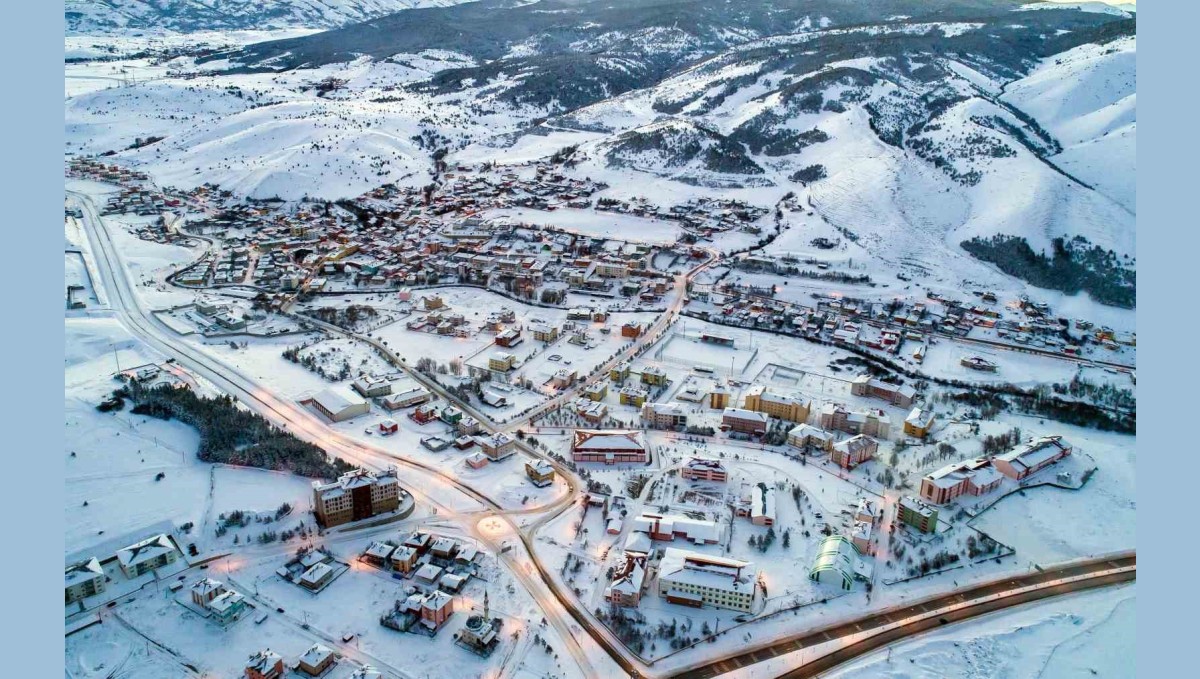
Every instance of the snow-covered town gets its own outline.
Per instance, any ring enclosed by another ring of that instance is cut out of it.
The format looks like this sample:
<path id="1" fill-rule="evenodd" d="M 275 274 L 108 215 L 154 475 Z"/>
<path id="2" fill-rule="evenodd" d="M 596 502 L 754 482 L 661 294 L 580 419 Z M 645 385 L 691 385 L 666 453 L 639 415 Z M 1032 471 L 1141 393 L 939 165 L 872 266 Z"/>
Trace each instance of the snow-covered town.
<path id="1" fill-rule="evenodd" d="M 900 0 L 886 18 L 837 2 L 781 0 L 748 18 L 713 0 L 686 0 L 677 20 L 629 0 L 615 3 L 271 0 L 259 16 L 243 8 L 151 10 L 152 2 L 67 2 L 65 229 L 65 656 L 67 677 L 448 678 L 1007 676 L 1131 676 L 1136 568 L 1137 345 L 1134 177 L 1136 12 L 1133 8 Z M 582 22 L 563 38 L 549 13 L 551 4 Z M 978 22 L 946 21 L 970 4 Z M 391 30 L 383 46 L 362 27 Z"/>

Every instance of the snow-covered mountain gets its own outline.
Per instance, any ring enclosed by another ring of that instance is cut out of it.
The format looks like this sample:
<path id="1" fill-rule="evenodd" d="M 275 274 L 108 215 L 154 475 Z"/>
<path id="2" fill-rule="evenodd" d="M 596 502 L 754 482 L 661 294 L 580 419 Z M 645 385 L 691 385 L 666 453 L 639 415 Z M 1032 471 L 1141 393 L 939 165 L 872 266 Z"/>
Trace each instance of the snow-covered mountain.
<path id="1" fill-rule="evenodd" d="M 131 31 L 160 32 L 189 32 L 213 30 L 261 30 L 302 27 L 309 28 L 334 28 L 413 8 L 447 6 L 470 0 L 262 0 L 251 2 L 244 0 L 65 0 L 65 9 L 67 33 L 82 35 L 127 34 Z"/>

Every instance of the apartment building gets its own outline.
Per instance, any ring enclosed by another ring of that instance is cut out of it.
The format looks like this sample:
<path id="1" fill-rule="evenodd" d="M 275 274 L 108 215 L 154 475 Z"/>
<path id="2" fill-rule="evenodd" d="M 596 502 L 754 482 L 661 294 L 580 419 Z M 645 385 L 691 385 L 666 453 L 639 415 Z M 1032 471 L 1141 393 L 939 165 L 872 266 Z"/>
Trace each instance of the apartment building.
<path id="1" fill-rule="evenodd" d="M 830 453 L 830 460 L 844 469 L 850 469 L 873 458 L 878 450 L 878 442 L 874 439 L 860 434 L 834 444 Z"/>
<path id="2" fill-rule="evenodd" d="M 68 566 L 65 570 L 65 603 L 68 604 L 104 592 L 106 584 L 106 577 L 98 559 L 93 557 L 84 561 Z"/>
<path id="3" fill-rule="evenodd" d="M 688 420 L 687 410 L 682 404 L 674 403 L 645 403 L 642 407 L 641 416 L 646 425 L 652 428 L 673 430 L 686 427 Z"/>
<path id="4" fill-rule="evenodd" d="M 327 528 L 372 517 L 378 514 L 396 510 L 399 506 L 401 490 L 395 466 L 378 474 L 363 469 L 356 469 L 341 476 L 338 480 L 331 483 L 313 482 L 314 508 L 319 523 Z"/>
<path id="5" fill-rule="evenodd" d="M 743 407 L 748 410 L 764 413 L 772 417 L 792 422 L 802 423 L 808 419 L 811 408 L 811 401 L 798 394 L 779 394 L 768 391 L 766 387 L 761 385 L 753 385 L 745 394 Z"/>
<path id="6" fill-rule="evenodd" d="M 900 385 L 882 381 L 867 374 L 863 374 L 855 378 L 851 385 L 851 393 L 857 396 L 872 397 L 884 400 L 892 405 L 904 408 L 910 408 L 916 396 L 916 392 L 914 388 L 908 385 Z"/>
<path id="7" fill-rule="evenodd" d="M 766 433 L 770 416 L 760 412 L 736 408 L 725 408 L 723 412 L 721 427 L 723 431 L 730 431 L 753 435 L 761 435 Z"/>
<path id="8" fill-rule="evenodd" d="M 129 578 L 134 578 L 174 563 L 180 554 L 172 539 L 165 534 L 159 534 L 120 550 L 116 554 L 122 572 Z"/>

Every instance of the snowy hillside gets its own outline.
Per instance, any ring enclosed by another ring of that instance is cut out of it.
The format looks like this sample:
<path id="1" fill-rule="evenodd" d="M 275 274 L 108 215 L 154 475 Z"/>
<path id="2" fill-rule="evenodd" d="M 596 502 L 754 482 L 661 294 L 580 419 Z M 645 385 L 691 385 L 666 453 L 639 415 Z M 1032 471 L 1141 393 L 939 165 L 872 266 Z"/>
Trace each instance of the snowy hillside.
<path id="1" fill-rule="evenodd" d="M 363 21 L 395 12 L 413 8 L 447 6 L 468 0 L 269 0 L 251 3 L 238 0 L 109 0 L 102 2 L 91 0 L 65 0 L 67 35 L 127 34 L 134 32 L 154 33 L 167 31 L 188 32 L 211 30 L 275 29 L 293 27 L 330 28 Z"/>

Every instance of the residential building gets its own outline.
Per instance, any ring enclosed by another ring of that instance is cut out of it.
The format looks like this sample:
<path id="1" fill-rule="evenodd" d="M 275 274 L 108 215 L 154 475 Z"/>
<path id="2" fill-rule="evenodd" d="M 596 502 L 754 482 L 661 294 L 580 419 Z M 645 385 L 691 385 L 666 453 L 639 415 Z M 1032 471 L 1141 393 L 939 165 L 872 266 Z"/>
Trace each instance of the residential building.
<path id="1" fill-rule="evenodd" d="M 327 563 L 321 561 L 310 566 L 301 576 L 299 580 L 299 584 L 308 589 L 316 591 L 320 589 L 333 579 L 334 572 L 333 568 Z"/>
<path id="2" fill-rule="evenodd" d="M 493 371 L 502 372 L 506 372 L 513 369 L 515 364 L 516 356 L 508 352 L 497 352 L 489 357 L 489 369 Z"/>
<path id="3" fill-rule="evenodd" d="M 721 387 L 715 387 L 708 394 L 710 408 L 716 410 L 722 410 L 729 407 L 730 399 L 730 392 Z"/>
<path id="4" fill-rule="evenodd" d="M 475 437 L 482 453 L 492 460 L 497 461 L 506 458 L 515 452 L 516 442 L 510 435 L 504 432 L 499 432 L 491 435 Z"/>
<path id="5" fill-rule="evenodd" d="M 763 385 L 753 385 L 746 393 L 743 407 L 748 410 L 764 413 L 772 417 L 789 421 L 802 423 L 807 420 L 811 409 L 811 401 L 797 394 L 781 394 L 771 393 Z"/>
<path id="6" fill-rule="evenodd" d="M 401 491 L 396 468 L 390 467 L 379 474 L 363 469 L 357 469 L 342 475 L 337 481 L 330 483 L 313 482 L 314 509 L 318 522 L 326 528 L 364 519 L 399 508 Z"/>
<path id="7" fill-rule="evenodd" d="M 890 430 L 890 418 L 885 411 L 875 409 L 864 411 L 850 411 L 840 404 L 826 403 L 822 407 L 818 414 L 817 425 L 823 429 L 844 431 L 853 434 L 861 434 L 883 439 L 889 438 Z"/>
<path id="8" fill-rule="evenodd" d="M 932 533 L 936 531 L 938 516 L 938 508 L 911 496 L 905 496 L 900 499 L 898 517 L 900 522 L 911 526 L 925 533 Z"/>
<path id="9" fill-rule="evenodd" d="M 583 389 L 582 394 L 584 397 L 594 402 L 598 402 L 602 400 L 607 396 L 608 390 L 608 386 L 607 382 L 600 381 L 588 386 Z"/>
<path id="10" fill-rule="evenodd" d="M 628 405 L 636 407 L 641 407 L 645 404 L 648 394 L 647 390 L 633 384 L 627 384 L 620 389 L 619 394 L 619 402 L 623 405 Z"/>
<path id="11" fill-rule="evenodd" d="M 875 439 L 859 434 L 848 439 L 835 443 L 830 454 L 830 460 L 844 469 L 850 469 L 873 458 L 878 450 L 878 443 Z"/>
<path id="12" fill-rule="evenodd" d="M 992 458 L 992 463 L 999 472 L 1012 479 L 1020 481 L 1070 455 L 1073 450 L 1073 446 L 1059 435 L 1037 438 Z"/>
<path id="13" fill-rule="evenodd" d="M 911 408 L 916 395 L 915 389 L 908 385 L 900 385 L 882 381 L 867 374 L 863 374 L 855 378 L 850 386 L 852 395 L 878 398 L 886 401 L 892 405 L 903 408 Z"/>
<path id="14" fill-rule="evenodd" d="M 903 430 L 905 435 L 923 439 L 927 436 L 932 428 L 935 417 L 931 411 L 917 407 L 912 410 L 904 421 Z"/>
<path id="15" fill-rule="evenodd" d="M 873 529 L 873 523 L 859 521 L 854 523 L 850 530 L 850 536 L 851 542 L 860 554 L 866 555 L 872 553 L 871 540 L 871 536 Z"/>
<path id="16" fill-rule="evenodd" d="M 665 385 L 667 381 L 667 375 L 665 370 L 657 366 L 647 366 L 642 370 L 640 378 L 642 383 L 653 386 Z"/>
<path id="17" fill-rule="evenodd" d="M 647 574 L 647 560 L 645 554 L 626 554 L 624 563 L 619 570 L 615 571 L 611 583 L 606 587 L 604 596 L 606 601 L 620 606 L 631 607 L 637 607 L 640 602 L 641 596 L 648 581 Z"/>
<path id="18" fill-rule="evenodd" d="M 688 420 L 687 410 L 682 404 L 674 403 L 648 403 L 643 404 L 641 414 L 643 420 L 650 428 L 674 430 L 686 427 Z"/>
<path id="19" fill-rule="evenodd" d="M 306 674 L 315 677 L 321 675 L 335 663 L 337 659 L 332 649 L 318 643 L 313 646 L 300 656 L 297 662 L 297 668 Z"/>
<path id="20" fill-rule="evenodd" d="M 579 429 L 574 432 L 572 448 L 573 461 L 578 462 L 602 462 L 606 464 L 646 464 L 649 460 L 649 455 L 641 432 L 634 430 L 593 430 Z"/>
<path id="21" fill-rule="evenodd" d="M 757 588 L 757 569 L 748 562 L 667 547 L 659 564 L 658 589 L 659 596 L 672 603 L 698 607 L 705 605 L 744 612 L 752 612 Z"/>
<path id="22" fill-rule="evenodd" d="M 268 648 L 251 656 L 246 664 L 244 673 L 245 679 L 283 679 L 285 670 L 282 657 Z"/>
<path id="23" fill-rule="evenodd" d="M 362 560 L 381 567 L 386 566 L 397 547 L 387 542 L 379 541 L 374 541 L 368 547 L 362 555 Z"/>
<path id="24" fill-rule="evenodd" d="M 312 397 L 303 402 L 309 404 L 331 421 L 338 422 L 345 421 L 361 415 L 366 414 L 370 411 L 369 403 L 356 395 L 341 387 L 335 387 L 322 390 Z"/>
<path id="25" fill-rule="evenodd" d="M 180 554 L 172 539 L 165 534 L 158 534 L 120 550 L 116 554 L 122 572 L 129 578 L 134 578 L 144 574 L 174 563 Z"/>
<path id="26" fill-rule="evenodd" d="M 526 474 L 535 486 L 541 487 L 545 487 L 553 484 L 555 473 L 554 469 L 546 460 L 537 459 L 526 461 L 525 466 Z"/>
<path id="27" fill-rule="evenodd" d="M 693 481 L 707 481 L 725 483 L 728 478 L 725 466 L 718 460 L 692 457 L 680 471 L 680 476 L 685 479 Z"/>
<path id="28" fill-rule="evenodd" d="M 71 603 L 104 592 L 106 584 L 106 577 L 98 559 L 94 557 L 69 566 L 65 570 L 65 603 Z"/>
<path id="29" fill-rule="evenodd" d="M 548 343 L 552 343 L 558 339 L 560 332 L 559 327 L 539 322 L 537 323 L 531 323 L 529 327 L 530 332 L 534 340 Z"/>
<path id="30" fill-rule="evenodd" d="M 721 427 L 722 431 L 730 431 L 753 435 L 764 435 L 767 430 L 769 418 L 765 413 L 743 409 L 726 407 L 723 412 Z"/>
<path id="31" fill-rule="evenodd" d="M 811 447 L 828 453 L 832 453 L 835 435 L 818 427 L 806 424 L 800 424 L 789 431 L 787 439 L 788 444 L 800 450 L 805 450 Z"/>

